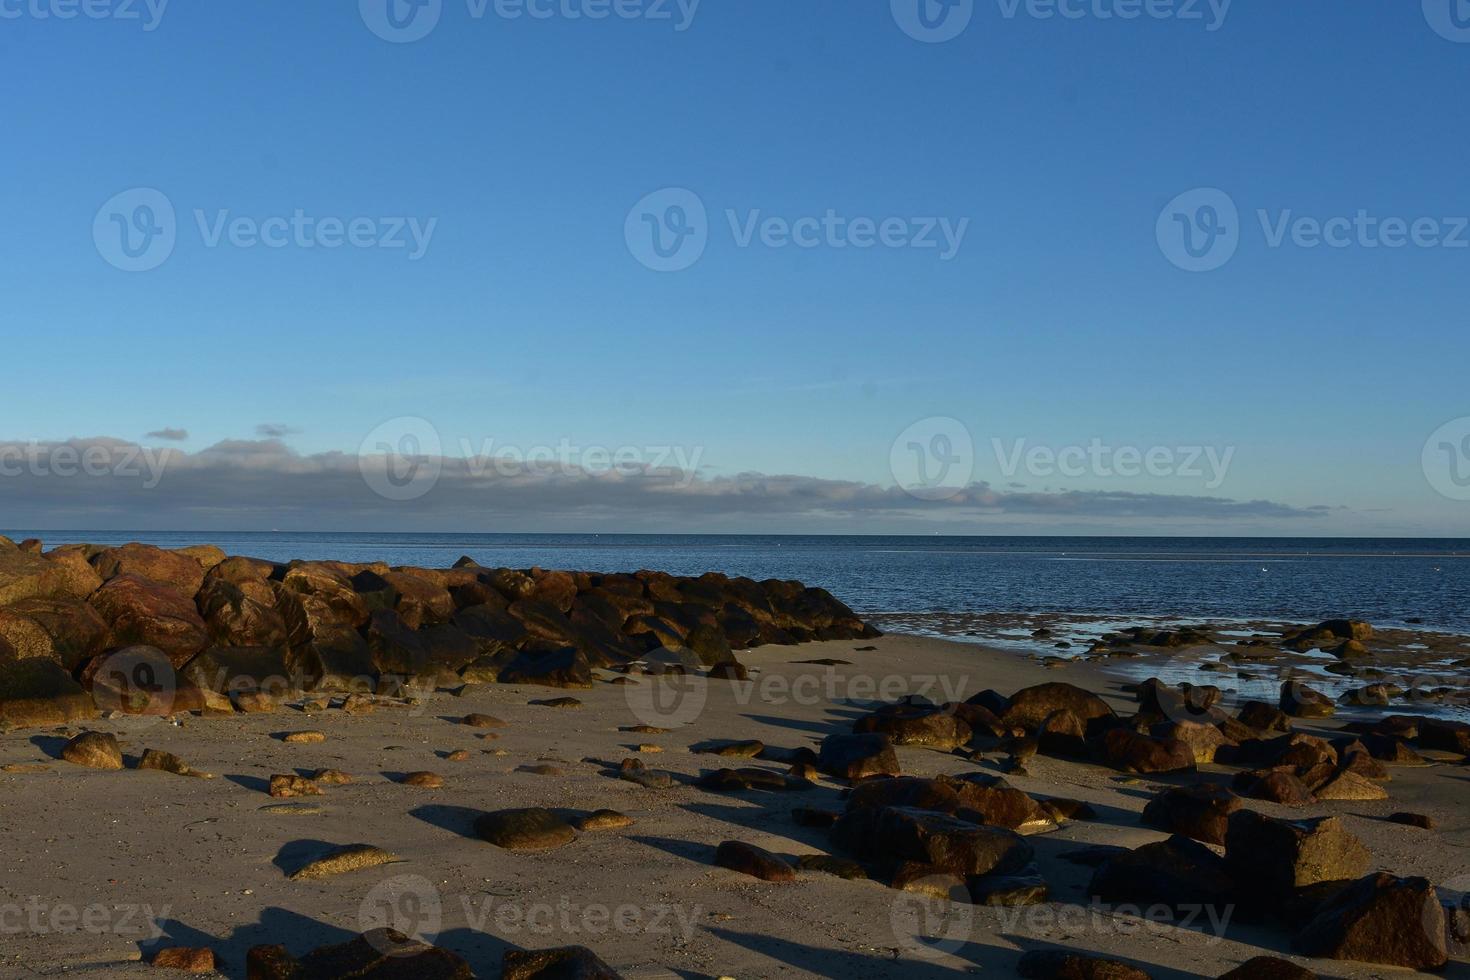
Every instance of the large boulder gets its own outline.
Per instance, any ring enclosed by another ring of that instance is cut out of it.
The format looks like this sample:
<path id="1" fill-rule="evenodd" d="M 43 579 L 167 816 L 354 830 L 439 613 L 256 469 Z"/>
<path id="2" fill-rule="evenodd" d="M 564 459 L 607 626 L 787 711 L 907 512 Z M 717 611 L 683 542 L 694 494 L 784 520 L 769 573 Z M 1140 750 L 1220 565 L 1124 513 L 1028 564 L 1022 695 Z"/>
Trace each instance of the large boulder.
<path id="1" fill-rule="evenodd" d="M 1176 739 L 1156 738 L 1127 729 L 1117 728 L 1106 732 L 1101 742 L 1101 756 L 1110 765 L 1124 771 L 1139 773 L 1163 773 L 1195 770 L 1195 755 L 1190 746 Z"/>
<path id="2" fill-rule="evenodd" d="M 1003 828 L 982 826 L 949 814 L 903 807 L 860 807 L 844 814 L 831 828 L 832 839 L 840 846 L 859 858 L 890 861 L 912 861 L 960 876 L 1015 873 L 1025 868 L 1034 856 L 1032 848 L 1019 834 Z"/>
<path id="3" fill-rule="evenodd" d="M 0 641 L 7 642 L 17 658 L 39 658 L 54 661 L 70 671 L 108 647 L 110 628 L 91 606 L 79 599 L 33 597 L 20 600 L 0 609 Z"/>
<path id="4" fill-rule="evenodd" d="M 476 659 L 481 653 L 478 644 L 455 626 L 447 624 L 430 626 L 417 630 L 409 628 L 395 610 L 380 610 L 372 614 L 366 634 L 373 665 L 380 674 L 406 678 L 422 678 L 432 681 L 453 679 L 459 670 Z"/>
<path id="5" fill-rule="evenodd" d="M 197 595 L 196 604 L 213 640 L 225 646 L 284 646 L 290 641 L 285 621 L 277 609 L 275 591 L 265 581 L 249 580 L 237 583 L 220 578 L 206 580 Z"/>
<path id="6" fill-rule="evenodd" d="M 1142 815 L 1142 824 L 1174 834 L 1179 834 L 1206 843 L 1224 846 L 1230 815 L 1243 807 L 1243 801 L 1226 788 L 1211 784 L 1198 784 L 1192 786 L 1168 788 L 1159 793 L 1146 805 Z"/>
<path id="7" fill-rule="evenodd" d="M 968 743 L 972 735 L 972 729 L 954 713 L 941 708 L 900 705 L 886 706 L 856 721 L 853 728 L 854 733 L 878 732 L 887 735 L 894 744 L 926 747 L 943 751 L 951 751 Z"/>
<path id="8" fill-rule="evenodd" d="M 27 598 L 62 596 L 84 597 L 88 592 L 77 590 L 101 583 L 93 573 L 90 582 L 78 582 L 79 574 L 68 564 L 77 558 L 65 559 L 38 556 L 24 552 L 14 546 L 0 543 L 0 607 Z"/>
<path id="9" fill-rule="evenodd" d="M 898 775 L 901 771 L 891 740 L 882 733 L 836 734 L 827 736 L 821 744 L 817 764 L 819 770 L 834 777 L 851 780 L 859 780 L 877 776 Z"/>
<path id="10" fill-rule="evenodd" d="M 1182 835 L 1174 835 L 1164 841 L 1151 844 L 1112 857 L 1094 872 L 1089 892 L 1104 902 L 1168 908 L 1176 915 L 1187 915 L 1203 906 L 1222 908 L 1235 902 L 1236 889 L 1223 860 L 1205 845 Z"/>
<path id="11" fill-rule="evenodd" d="M 203 690 L 223 694 L 262 691 L 277 697 L 285 696 L 305 688 L 308 679 L 290 668 L 283 647 L 222 647 L 216 646 L 204 651 L 189 661 L 181 673 L 185 680 Z"/>
<path id="12" fill-rule="evenodd" d="M 981 825 L 1001 827 L 1026 834 L 1055 829 L 1055 823 L 1040 805 L 1025 793 L 996 780 L 990 784 L 974 779 L 959 779 L 942 776 L 931 779 L 910 777 L 870 780 L 855 787 L 847 799 L 848 810 L 864 807 L 901 807 L 949 813 Z"/>
<path id="13" fill-rule="evenodd" d="M 566 689 L 590 689 L 592 685 L 591 667 L 585 655 L 574 646 L 542 653 L 524 652 L 500 672 L 499 683 L 533 685 Z"/>
<path id="14" fill-rule="evenodd" d="M 1033 950 L 1022 955 L 1016 966 L 1016 975 L 1027 980 L 1151 980 L 1147 972 L 1120 961 L 1063 950 Z"/>
<path id="15" fill-rule="evenodd" d="M 188 597 L 193 597 L 199 590 L 205 575 L 205 568 L 197 559 L 191 556 L 145 544 L 131 543 L 119 547 L 109 548 L 99 552 L 90 561 L 104 581 L 109 581 L 120 575 L 130 575 L 165 584 Z"/>
<path id="16" fill-rule="evenodd" d="M 1362 878 L 1325 903 L 1293 941 L 1298 952 L 1315 957 L 1366 962 L 1426 971 L 1443 969 L 1447 961 L 1445 914 L 1432 884 L 1424 878 L 1401 878 L 1381 872 Z"/>
<path id="17" fill-rule="evenodd" d="M 1074 685 L 1062 682 L 1052 682 L 1025 688 L 1012 695 L 1005 710 L 1000 716 L 1004 723 L 1033 732 L 1053 713 L 1062 710 L 1069 711 L 1080 720 L 1090 733 L 1096 732 L 1114 719 L 1115 714 L 1110 706 L 1094 694 Z"/>
<path id="18" fill-rule="evenodd" d="M 46 659 L 35 658 L 9 663 L 0 663 L 0 726 L 35 727 L 59 725 L 96 716 L 97 711 L 91 696 L 58 664 Z"/>
<path id="19" fill-rule="evenodd" d="M 210 644 L 207 626 L 198 613 L 191 594 L 187 596 L 170 586 L 154 580 L 123 573 L 111 578 L 91 597 L 91 604 L 110 626 L 113 643 L 117 645 L 147 645 L 163 650 L 175 667 L 179 667 Z"/>
<path id="20" fill-rule="evenodd" d="M 1286 680 L 1281 687 L 1279 706 L 1281 711 L 1293 717 L 1304 718 L 1323 718 L 1335 715 L 1336 707 L 1329 697 L 1297 680 Z"/>
<path id="21" fill-rule="evenodd" d="M 411 629 L 417 629 L 423 626 L 448 622 L 455 610 L 454 602 L 448 590 L 441 585 L 422 576 L 405 571 L 392 571 L 379 576 L 370 573 L 363 573 L 385 583 L 391 592 L 391 606 Z"/>
<path id="22" fill-rule="evenodd" d="M 1226 837 L 1226 865 L 1243 890 L 1263 898 L 1268 902 L 1285 900 L 1298 889 L 1322 882 L 1356 878 L 1365 873 L 1371 860 L 1370 851 L 1334 816 L 1291 822 L 1246 809 L 1242 809 L 1230 815 Z"/>

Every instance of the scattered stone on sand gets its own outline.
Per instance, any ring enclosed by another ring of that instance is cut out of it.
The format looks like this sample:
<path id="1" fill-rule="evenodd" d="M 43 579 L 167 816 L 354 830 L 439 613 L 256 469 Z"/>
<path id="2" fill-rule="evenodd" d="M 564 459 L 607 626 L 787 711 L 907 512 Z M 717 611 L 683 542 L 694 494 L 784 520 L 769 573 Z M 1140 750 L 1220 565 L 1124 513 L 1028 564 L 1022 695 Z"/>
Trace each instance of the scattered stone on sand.
<path id="1" fill-rule="evenodd" d="M 700 754 L 710 754 L 724 757 L 743 758 L 749 759 L 754 758 L 764 752 L 766 747 L 763 742 L 756 740 L 737 741 L 725 740 L 717 740 L 697 744 L 691 747 L 691 751 Z"/>
<path id="2" fill-rule="evenodd" d="M 547 699 L 536 699 L 529 702 L 530 705 L 562 709 L 579 709 L 583 707 L 583 702 L 573 697 L 559 697 Z"/>
<path id="3" fill-rule="evenodd" d="M 1023 954 L 1016 966 L 1017 976 L 1031 980 L 1150 980 L 1149 974 L 1120 961 L 1065 951 L 1034 950 Z"/>
<path id="4" fill-rule="evenodd" d="M 390 929 L 377 929 L 342 944 L 320 948 L 298 959 L 280 945 L 257 946 L 249 950 L 246 959 L 246 977 L 251 980 L 336 980 L 348 977 L 370 977 L 374 980 L 475 980 L 468 964 L 457 954 L 419 942 Z M 519 980 L 528 980 L 537 974 L 523 974 Z"/>
<path id="5" fill-rule="evenodd" d="M 274 697 L 264 691 L 244 691 L 234 694 L 233 699 L 236 710 L 242 713 L 253 714 L 272 713 L 278 709 L 278 703 Z"/>
<path id="6" fill-rule="evenodd" d="M 177 775 L 208 779 L 214 778 L 212 774 L 196 770 L 191 767 L 179 757 L 171 753 L 153 749 L 145 749 L 136 766 L 137 770 L 157 770 Z"/>
<path id="7" fill-rule="evenodd" d="M 1015 875 L 994 875 L 973 877 L 968 881 L 969 901 L 975 905 L 997 907 L 1019 907 L 1041 904 L 1049 900 L 1049 886 L 1034 866 L 1026 872 Z"/>
<path id="8" fill-rule="evenodd" d="M 576 821 L 576 829 L 583 832 L 590 832 L 621 829 L 633 825 L 634 821 L 631 817 L 617 811 L 605 809 L 601 809 L 578 817 Z"/>
<path id="9" fill-rule="evenodd" d="M 212 950 L 208 948 L 170 947 L 155 951 L 150 961 L 151 965 L 155 967 L 181 970 L 192 973 L 213 973 L 215 969 L 215 958 Z"/>
<path id="10" fill-rule="evenodd" d="M 801 870 L 812 871 L 828 874 L 847 880 L 867 880 L 869 876 L 861 864 L 853 860 L 821 854 L 800 855 L 796 867 Z"/>
<path id="11" fill-rule="evenodd" d="M 35 774 L 51 771 L 48 765 L 36 763 L 27 764 L 17 763 L 11 763 L 0 767 L 0 771 L 11 774 Z"/>
<path id="12" fill-rule="evenodd" d="M 377 706 L 373 696 L 361 693 L 352 693 L 345 698 L 341 706 L 342 711 L 351 716 L 361 716 L 373 713 Z"/>
<path id="13" fill-rule="evenodd" d="M 315 796 L 324 795 L 323 790 L 313 780 L 294 774 L 275 774 L 270 777 L 268 792 L 270 796 L 277 798 L 290 798 L 304 796 Z"/>
<path id="14" fill-rule="evenodd" d="M 404 774 L 399 782 L 405 785 L 429 789 L 435 789 L 442 788 L 444 784 L 443 776 L 430 771 L 417 771 Z"/>
<path id="15" fill-rule="evenodd" d="M 634 758 L 623 759 L 618 768 L 619 778 L 653 789 L 662 789 L 671 788 L 674 784 L 672 776 L 666 772 L 650 770 L 645 767 L 641 760 Z"/>
<path id="16" fill-rule="evenodd" d="M 480 713 L 472 713 L 463 717 L 460 724 L 479 729 L 489 729 L 506 727 L 506 722 L 501 719 L 491 715 Z"/>
<path id="17" fill-rule="evenodd" d="M 1194 770 L 1196 766 L 1194 751 L 1186 744 L 1176 739 L 1159 739 L 1123 728 L 1115 728 L 1106 732 L 1101 743 L 1103 755 L 1109 764 L 1121 770 L 1143 774 L 1177 772 Z"/>
<path id="18" fill-rule="evenodd" d="M 340 770 L 329 768 L 317 769 L 310 778 L 320 785 L 347 785 L 353 782 L 352 776 Z"/>
<path id="19" fill-rule="evenodd" d="M 1379 871 L 1350 884 L 1322 906 L 1312 920 L 1297 935 L 1293 944 L 1299 952 L 1313 957 L 1366 962 L 1436 972 L 1447 964 L 1445 915 L 1432 884 L 1425 878 L 1402 878 Z"/>
<path id="20" fill-rule="evenodd" d="M 621 976 L 589 949 L 580 945 L 542 950 L 525 950 L 507 949 L 503 955 L 500 977 L 504 980 L 622 980 Z"/>
<path id="21" fill-rule="evenodd" d="M 475 830 L 485 840 L 504 849 L 519 851 L 536 851 L 556 848 L 570 843 L 577 837 L 571 826 L 550 810 L 535 807 L 503 810 L 487 813 L 476 819 Z"/>
<path id="22" fill-rule="evenodd" d="M 92 731 L 80 734 L 71 739 L 63 749 L 61 755 L 62 759 L 73 764 L 96 769 L 109 770 L 119 770 L 123 768 L 123 759 L 119 743 L 113 734 Z"/>
<path id="23" fill-rule="evenodd" d="M 874 776 L 897 775 L 902 771 L 890 739 L 881 733 L 863 734 L 836 734 L 827 736 L 821 744 L 817 766 L 824 772 L 834 777 L 851 780 L 859 780 Z"/>
<path id="24" fill-rule="evenodd" d="M 1279 705 L 1281 711 L 1291 716 L 1301 718 L 1326 718 L 1335 714 L 1336 708 L 1330 698 L 1301 682 L 1296 680 L 1288 680 L 1282 683 Z"/>
<path id="25" fill-rule="evenodd" d="M 1035 732 L 1046 719 L 1055 712 L 1064 709 L 1069 711 L 1091 730 L 1096 725 L 1116 717 L 1112 708 L 1098 696 L 1075 685 L 1062 682 L 1052 682 L 1021 689 L 1006 700 L 1002 711 L 995 711 L 995 706 L 971 699 L 973 703 L 979 703 L 996 713 L 1005 724 Z"/>
<path id="26" fill-rule="evenodd" d="M 1088 821 L 1097 819 L 1098 813 L 1092 805 L 1084 801 L 1064 798 L 1055 798 L 1039 801 L 1040 807 L 1054 822 L 1059 824 L 1067 820 L 1078 821 Z"/>
<path id="27" fill-rule="evenodd" d="M 318 730 L 305 730 L 285 733 L 283 737 L 283 742 L 294 744 L 303 744 L 320 743 L 326 741 L 326 734 Z"/>
<path id="28" fill-rule="evenodd" d="M 462 749 L 458 749 L 446 753 L 445 760 L 451 762 L 459 762 L 468 761 L 471 757 L 469 751 Z"/>
<path id="29" fill-rule="evenodd" d="M 516 772 L 545 776 L 564 776 L 567 772 L 562 768 L 555 765 L 543 763 L 538 763 L 534 764 L 527 764 L 517 767 Z"/>
<path id="30" fill-rule="evenodd" d="M 1437 825 L 1435 820 L 1427 815 L 1409 812 L 1395 812 L 1386 819 L 1390 822 L 1411 826 L 1427 830 L 1434 830 Z"/>
<path id="31" fill-rule="evenodd" d="M 707 677 L 711 679 L 720 679 L 741 682 L 749 680 L 749 671 L 746 666 L 735 660 L 731 659 L 716 664 L 708 670 Z"/>
<path id="32" fill-rule="evenodd" d="M 314 880 L 378 866 L 399 861 L 398 857 L 385 849 L 365 844 L 355 844 L 339 847 L 299 868 L 289 876 L 291 880 Z"/>
<path id="33" fill-rule="evenodd" d="M 631 734 L 654 735 L 660 735 L 669 733 L 670 729 L 646 725 L 623 726 L 618 731 Z"/>
<path id="34" fill-rule="evenodd" d="M 661 746 L 650 743 L 640 743 L 635 746 L 633 750 L 647 754 L 651 753 L 654 754 L 660 753 L 664 750 Z"/>
<path id="35" fill-rule="evenodd" d="M 743 842 L 726 840 L 717 847 L 715 858 L 716 865 L 765 881 L 783 883 L 797 880 L 796 872 L 790 864 L 768 851 Z"/>
<path id="36" fill-rule="evenodd" d="M 1258 771 L 1243 771 L 1237 774 L 1232 781 L 1232 788 L 1238 793 L 1248 798 L 1262 800 L 1294 808 L 1302 807 L 1314 803 L 1316 799 L 1308 787 L 1294 772 L 1286 770 L 1262 770 Z"/>

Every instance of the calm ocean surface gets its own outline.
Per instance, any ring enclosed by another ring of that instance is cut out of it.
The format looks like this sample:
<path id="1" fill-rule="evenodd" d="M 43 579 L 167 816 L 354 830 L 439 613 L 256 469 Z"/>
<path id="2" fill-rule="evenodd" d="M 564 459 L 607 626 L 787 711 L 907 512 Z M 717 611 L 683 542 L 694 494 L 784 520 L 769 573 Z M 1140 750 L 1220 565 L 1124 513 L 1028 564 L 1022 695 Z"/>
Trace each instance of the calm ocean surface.
<path id="1" fill-rule="evenodd" d="M 620 571 L 650 568 L 686 575 L 714 570 L 757 578 L 797 579 L 827 588 L 861 613 L 905 612 L 1060 613 L 1216 619 L 1318 620 L 1345 615 L 1390 627 L 1417 618 L 1422 628 L 1470 633 L 1470 539 L 1340 539 L 771 536 L 222 533 L 138 532 L 44 532 L 6 531 L 11 538 L 40 537 L 50 546 L 73 541 L 111 544 L 137 540 L 164 546 L 213 543 L 229 552 L 279 561 L 294 559 L 382 560 L 394 564 L 446 567 L 465 554 L 486 565 Z"/>

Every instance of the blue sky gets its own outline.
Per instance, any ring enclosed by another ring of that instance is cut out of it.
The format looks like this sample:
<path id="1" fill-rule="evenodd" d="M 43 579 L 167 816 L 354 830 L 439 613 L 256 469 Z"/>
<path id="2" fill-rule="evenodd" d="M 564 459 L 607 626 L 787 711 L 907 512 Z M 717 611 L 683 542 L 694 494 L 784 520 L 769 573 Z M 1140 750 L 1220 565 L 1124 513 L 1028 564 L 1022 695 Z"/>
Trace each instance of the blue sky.
<path id="1" fill-rule="evenodd" d="M 1130 0 L 1071 0 L 1078 17 L 1034 17 L 1050 7 L 977 0 L 963 33 L 940 44 L 911 38 L 887 0 L 752 0 L 621 1 L 635 17 L 582 18 L 599 0 L 537 0 L 549 18 L 507 17 L 472 0 L 443 0 L 434 29 L 413 43 L 390 43 L 369 29 L 375 3 L 166 4 L 93 0 L 108 17 L 58 19 L 64 0 L 2 0 L 0 38 L 6 235 L 0 237 L 0 322 L 10 349 L 2 439 L 20 443 L 108 437 L 205 457 L 220 444 L 288 473 L 358 447 L 385 419 L 428 419 L 447 456 L 482 447 L 681 447 L 698 457 L 702 482 L 758 473 L 814 480 L 816 505 L 749 506 L 749 484 L 706 508 L 661 515 L 658 495 L 599 508 L 599 483 L 548 511 L 504 505 L 478 480 L 495 527 L 475 526 L 475 497 L 336 513 L 334 521 L 449 529 L 894 530 L 1463 535 L 1470 505 L 1421 459 L 1431 432 L 1470 413 L 1470 247 L 1272 246 L 1259 217 L 1433 220 L 1439 238 L 1470 242 L 1466 160 L 1470 42 L 1417 3 L 1160 3 L 1161 17 L 1109 18 Z M 0 479 L 26 523 L 273 526 L 324 521 L 306 505 L 273 516 L 268 497 L 212 507 L 156 494 L 119 509 L 101 477 L 76 492 Z M 893 440 L 931 418 L 958 419 L 976 447 L 966 473 L 992 490 L 915 509 L 847 503 L 894 484 Z M 991 440 L 1061 451 L 1074 446 L 1232 450 L 1226 476 L 1003 473 Z M 931 248 L 741 245 L 733 221 L 822 217 L 965 229 L 953 257 Z M 1220 188 L 1239 211 L 1233 257 L 1212 272 L 1186 272 L 1170 261 L 1155 228 L 1169 202 L 1194 188 Z M 369 221 L 376 242 L 407 218 L 433 230 L 422 249 L 209 243 L 219 221 L 289 216 Z M 681 272 L 645 268 L 624 233 L 634 204 L 664 188 L 687 188 L 705 209 L 706 250 Z M 138 187 L 158 190 L 177 213 L 174 250 L 150 272 L 117 269 L 93 236 L 104 203 Z M 1178 507 L 1163 496 L 1270 502 L 1271 508 Z M 1073 494 L 1058 512 L 1038 495 Z"/>

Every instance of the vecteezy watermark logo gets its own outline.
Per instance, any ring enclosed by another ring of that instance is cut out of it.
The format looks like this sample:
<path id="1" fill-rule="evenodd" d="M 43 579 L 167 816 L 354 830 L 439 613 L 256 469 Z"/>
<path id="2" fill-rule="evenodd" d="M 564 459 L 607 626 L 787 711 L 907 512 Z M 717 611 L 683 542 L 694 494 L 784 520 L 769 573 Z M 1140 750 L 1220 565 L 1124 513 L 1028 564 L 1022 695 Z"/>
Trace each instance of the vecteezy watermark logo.
<path id="1" fill-rule="evenodd" d="M 890 470 L 899 488 L 918 499 L 932 501 L 951 499 L 970 486 L 974 472 L 975 456 L 973 441 L 970 432 L 962 422 L 950 417 L 930 417 L 911 424 L 893 441 L 890 452 Z"/>
<path id="2" fill-rule="evenodd" d="M 1423 0 L 1423 9 L 1426 20 L 1434 31 L 1446 39 L 1458 43 L 1470 43 L 1470 0 Z"/>
<path id="3" fill-rule="evenodd" d="M 151 32 L 158 29 L 170 0 L 0 0 L 0 20 L 18 20 L 26 18 L 37 20 L 71 20 L 80 16 L 90 20 L 140 21 L 145 32 Z"/>
<path id="4" fill-rule="evenodd" d="M 1089 19 L 1100 21 L 1149 19 L 1154 20 L 1173 20 L 1185 23 L 1203 22 L 1206 31 L 1212 33 L 1224 26 L 1233 0 L 996 0 L 1004 18 L 1011 21 L 1024 12 L 1028 18 L 1039 20 L 1060 19 L 1070 21 Z"/>
<path id="5" fill-rule="evenodd" d="M 905 888 L 894 899 L 890 908 L 890 923 L 893 936 L 901 948 L 925 957 L 934 958 L 954 954 L 968 942 L 974 931 L 975 908 L 965 883 L 955 875 L 936 874 L 920 880 L 906 883 Z"/>
<path id="6" fill-rule="evenodd" d="M 1113 446 L 1095 437 L 1086 445 L 1078 444 L 1059 448 L 1042 445 L 1032 445 L 1024 438 L 1014 440 L 1008 448 L 1000 438 L 991 438 L 992 449 L 1001 472 L 1008 479 L 1023 474 L 1042 479 L 1058 476 L 1070 478 L 1094 477 L 1103 479 L 1148 477 L 1160 479 L 1173 478 L 1203 481 L 1207 489 L 1216 490 L 1224 483 L 1236 451 L 1236 447 L 1199 446 Z"/>
<path id="7" fill-rule="evenodd" d="M 692 191 L 682 188 L 666 188 L 647 195 L 630 210 L 625 221 L 625 240 L 630 253 L 644 266 L 658 272 L 677 272 L 690 268 L 703 256 L 709 241 L 709 221 L 703 201 Z"/>
<path id="8" fill-rule="evenodd" d="M 99 710 L 105 712 L 111 711 L 124 716 L 158 717 L 172 713 L 178 682 L 176 671 L 168 657 L 162 651 L 150 646 L 131 646 L 107 655 L 92 675 L 92 696 Z"/>
<path id="9" fill-rule="evenodd" d="M 386 928 L 426 944 L 434 944 L 443 924 L 443 907 L 440 892 L 430 881 L 419 875 L 401 875 L 384 880 L 368 892 L 359 907 L 358 920 L 359 930 L 364 933 Z"/>
<path id="10" fill-rule="evenodd" d="M 956 38 L 966 30 L 972 20 L 974 12 L 974 0 L 890 0 L 891 11 L 896 24 L 910 37 L 923 43 L 942 43 Z"/>
<path id="11" fill-rule="evenodd" d="M 417 417 L 397 417 L 380 424 L 361 442 L 358 454 L 359 471 L 370 489 L 379 496 L 391 501 L 404 502 L 420 498 L 430 492 L 438 482 L 443 470 L 442 443 L 437 429 L 427 420 Z"/>
<path id="12" fill-rule="evenodd" d="M 117 194 L 101 206 L 94 219 L 93 238 L 99 254 L 108 263 L 125 272 L 145 272 L 157 268 L 169 258 L 176 246 L 177 224 L 174 208 L 168 197 L 158 190 L 150 188 L 135 188 Z"/>
<path id="13" fill-rule="evenodd" d="M 272 249 L 335 250 L 339 248 L 405 250 L 407 261 L 418 261 L 428 252 L 439 219 L 407 216 L 353 217 L 317 216 L 298 208 L 289 213 L 260 218 L 233 215 L 229 209 L 197 209 L 192 210 L 193 224 L 204 248 Z M 113 266 L 127 272 L 145 272 L 161 266 L 173 253 L 180 231 L 172 201 L 159 190 L 138 187 L 114 196 L 98 210 L 93 226 L 93 239 L 100 255 Z"/>
<path id="14" fill-rule="evenodd" d="M 1470 417 L 1461 417 L 1446 423 L 1434 432 L 1425 443 L 1422 454 L 1423 471 L 1432 488 L 1446 498 L 1459 501 L 1470 501 Z"/>
<path id="15" fill-rule="evenodd" d="M 359 0 L 359 11 L 363 21 L 374 34 L 386 41 L 393 43 L 409 43 L 423 39 L 435 29 L 442 15 L 443 0 Z"/>
<path id="16" fill-rule="evenodd" d="M 1238 209 L 1230 196 L 1217 188 L 1198 188 L 1178 195 L 1161 211 L 1156 223 L 1156 236 L 1159 247 L 1166 258 L 1178 268 L 1191 272 L 1208 272 L 1222 267 L 1234 257 L 1241 239 Z"/>
<path id="17" fill-rule="evenodd" d="M 700 717 L 707 703 L 709 692 L 709 680 L 697 672 L 701 662 L 693 652 L 686 649 L 660 648 L 645 657 L 649 674 L 631 679 L 637 682 L 622 685 L 628 706 L 636 718 L 645 725 L 673 729 L 692 723 Z"/>
<path id="18" fill-rule="evenodd" d="M 768 215 L 759 209 L 726 209 L 723 215 L 735 248 L 862 250 L 877 248 L 938 251 L 938 259 L 946 263 L 958 256 L 970 224 L 969 218 L 887 216 L 882 218 L 843 215 L 831 208 L 820 214 L 793 217 Z M 625 237 L 630 253 L 647 268 L 662 272 L 682 271 L 700 260 L 713 233 L 704 202 L 696 193 L 683 188 L 668 188 L 649 195 L 637 203 L 625 219 Z"/>

